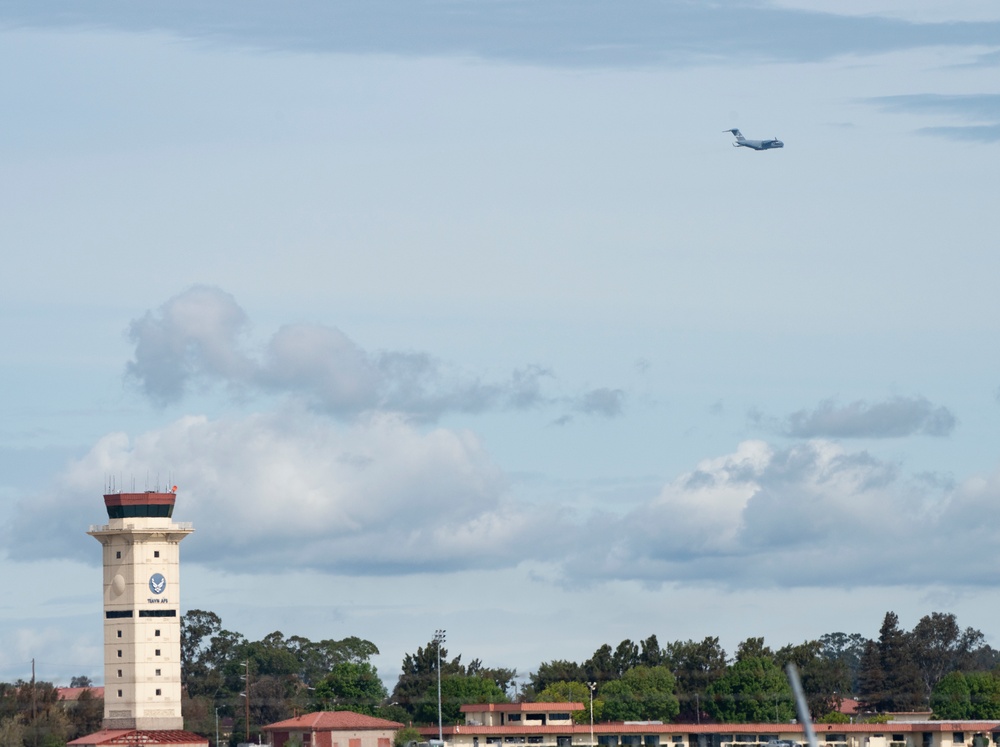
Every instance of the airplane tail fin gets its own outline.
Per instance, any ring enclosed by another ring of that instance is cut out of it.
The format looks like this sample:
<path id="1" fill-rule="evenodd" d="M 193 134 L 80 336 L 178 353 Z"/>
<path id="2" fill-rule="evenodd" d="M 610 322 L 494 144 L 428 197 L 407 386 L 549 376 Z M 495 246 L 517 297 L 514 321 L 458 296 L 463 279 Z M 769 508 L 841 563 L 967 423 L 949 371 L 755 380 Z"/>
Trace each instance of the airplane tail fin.
<path id="1" fill-rule="evenodd" d="M 736 139 L 741 141 L 745 139 L 738 128 L 732 128 L 733 129 L 724 130 L 731 133 L 736 137 Z"/>

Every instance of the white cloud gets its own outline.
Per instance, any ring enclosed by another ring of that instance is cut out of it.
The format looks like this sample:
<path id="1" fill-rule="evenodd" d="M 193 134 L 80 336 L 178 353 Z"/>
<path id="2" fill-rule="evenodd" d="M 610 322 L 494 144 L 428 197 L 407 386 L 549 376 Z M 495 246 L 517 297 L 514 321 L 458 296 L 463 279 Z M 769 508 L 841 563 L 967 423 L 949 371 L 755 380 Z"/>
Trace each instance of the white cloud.
<path id="1" fill-rule="evenodd" d="M 135 358 L 127 364 L 126 374 L 147 395 L 161 404 L 180 400 L 189 387 L 221 383 L 240 393 L 266 392 L 288 394 L 321 411 L 344 419 L 376 411 L 403 413 L 419 419 L 432 420 L 447 412 L 479 412 L 491 409 L 521 409 L 569 403 L 574 410 L 591 416 L 614 417 L 621 413 L 625 397 L 623 389 L 597 388 L 572 397 L 545 396 L 541 384 L 555 378 L 551 371 L 533 364 L 514 370 L 507 379 L 490 382 L 447 365 L 422 351 L 366 351 L 337 328 L 315 324 L 284 325 L 271 337 L 259 359 L 247 352 L 244 339 L 250 331 L 247 315 L 231 295 L 218 288 L 195 286 L 165 302 L 156 312 L 148 312 L 130 325 L 130 337 L 135 346 Z"/>
<path id="2" fill-rule="evenodd" d="M 85 526 L 102 522 L 103 506 L 93 490 L 112 474 L 129 489 L 134 478 L 142 491 L 146 477 L 176 480 L 180 489 L 175 519 L 194 522 L 198 537 L 184 544 L 189 557 L 235 569 L 300 566 L 364 575 L 515 565 L 532 544 L 554 548 L 559 542 L 539 542 L 546 531 L 545 512 L 530 512 L 504 499 L 505 479 L 473 434 L 437 428 L 423 433 L 399 417 L 383 415 L 358 420 L 349 427 L 336 427 L 324 418 L 299 411 L 286 411 L 275 414 L 216 420 L 191 415 L 132 439 L 119 433 L 103 437 L 84 458 L 72 464 L 54 491 L 20 505 L 9 540 L 15 548 L 48 536 L 47 553 L 85 557 L 86 547 L 76 540 Z"/>

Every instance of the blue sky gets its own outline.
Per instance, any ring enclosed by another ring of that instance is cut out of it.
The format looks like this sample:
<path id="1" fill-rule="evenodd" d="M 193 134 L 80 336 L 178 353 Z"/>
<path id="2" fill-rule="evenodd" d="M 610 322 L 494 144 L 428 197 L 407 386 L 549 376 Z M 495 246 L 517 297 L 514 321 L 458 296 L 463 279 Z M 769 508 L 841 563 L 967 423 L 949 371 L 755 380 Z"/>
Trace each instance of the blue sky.
<path id="1" fill-rule="evenodd" d="M 1000 8 L 993 2 L 465 2 L 267 3 L 242 1 L 155 7 L 122 2 L 0 4 L 0 92 L 7 106 L 0 144 L 2 411 L 0 430 L 0 680 L 27 676 L 34 657 L 41 677 L 65 683 L 76 673 L 101 678 L 99 548 L 84 532 L 102 519 L 105 482 L 179 485 L 176 517 L 197 527 L 183 547 L 183 607 L 216 610 L 227 627 L 256 638 L 275 630 L 317 638 L 368 637 L 380 647 L 379 672 L 393 680 L 403 657 L 445 627 L 451 650 L 526 674 L 544 660 L 587 658 L 600 644 L 656 634 L 662 640 L 719 635 L 729 651 L 749 635 L 779 646 L 838 630 L 873 635 L 888 608 L 908 627 L 929 611 L 952 611 L 999 647 L 994 590 L 1000 574 L 990 552 L 1000 490 L 995 432 L 1000 406 L 996 232 L 1000 151 Z M 733 150 L 727 128 L 785 141 L 782 152 Z"/>

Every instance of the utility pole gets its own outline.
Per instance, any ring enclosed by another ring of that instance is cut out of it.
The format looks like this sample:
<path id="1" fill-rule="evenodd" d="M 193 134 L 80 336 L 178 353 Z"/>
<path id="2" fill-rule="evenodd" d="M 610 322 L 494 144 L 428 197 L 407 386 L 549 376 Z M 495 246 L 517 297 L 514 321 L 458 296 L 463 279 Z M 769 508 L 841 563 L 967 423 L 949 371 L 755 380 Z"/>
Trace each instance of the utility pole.
<path id="1" fill-rule="evenodd" d="M 33 741 L 34 747 L 38 747 L 38 729 L 36 709 L 36 684 L 35 659 L 32 657 L 31 697 L 32 715 Z"/>
<path id="2" fill-rule="evenodd" d="M 249 697 L 250 689 L 249 660 L 245 660 L 245 665 L 245 741 L 248 745 L 250 742 L 250 702 Z"/>

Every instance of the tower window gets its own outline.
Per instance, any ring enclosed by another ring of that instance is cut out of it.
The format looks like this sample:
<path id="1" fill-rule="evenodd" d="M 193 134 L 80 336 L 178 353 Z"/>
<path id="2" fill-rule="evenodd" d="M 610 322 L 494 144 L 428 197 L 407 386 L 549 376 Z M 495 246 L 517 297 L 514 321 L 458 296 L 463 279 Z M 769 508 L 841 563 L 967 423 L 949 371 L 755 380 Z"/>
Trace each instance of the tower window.
<path id="1" fill-rule="evenodd" d="M 121 559 L 121 551 L 116 551 L 116 559 Z"/>
<path id="2" fill-rule="evenodd" d="M 158 637 L 162 634 L 161 633 L 159 629 L 157 629 L 154 631 L 154 635 Z"/>
<path id="3" fill-rule="evenodd" d="M 122 638 L 122 632 L 121 630 L 117 630 L 116 632 L 117 634 L 117 638 Z"/>
<path id="4" fill-rule="evenodd" d="M 155 656 L 159 656 L 161 655 L 161 651 L 160 649 L 156 649 L 155 652 Z"/>
<path id="5" fill-rule="evenodd" d="M 123 655 L 122 650 L 117 650 L 117 656 L 118 658 L 122 658 Z"/>
<path id="6" fill-rule="evenodd" d="M 124 692 L 120 689 L 118 690 L 117 691 L 117 695 L 118 697 L 122 697 L 123 693 Z"/>
<path id="7" fill-rule="evenodd" d="M 161 689 L 157 688 L 155 692 L 156 695 L 159 696 L 161 695 Z"/>
<path id="8" fill-rule="evenodd" d="M 157 676 L 161 676 L 161 669 L 156 669 L 155 671 L 155 675 Z"/>
<path id="9" fill-rule="evenodd" d="M 157 551 L 154 551 L 154 558 L 158 558 L 160 557 L 160 553 L 157 549 Z"/>
<path id="10" fill-rule="evenodd" d="M 119 669 L 118 671 L 117 669 L 117 677 L 120 678 L 123 676 L 123 670 Z"/>

